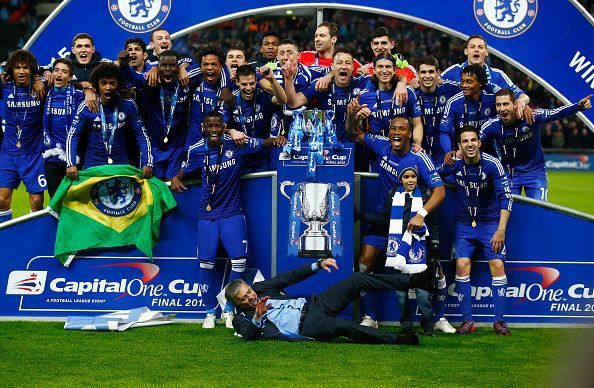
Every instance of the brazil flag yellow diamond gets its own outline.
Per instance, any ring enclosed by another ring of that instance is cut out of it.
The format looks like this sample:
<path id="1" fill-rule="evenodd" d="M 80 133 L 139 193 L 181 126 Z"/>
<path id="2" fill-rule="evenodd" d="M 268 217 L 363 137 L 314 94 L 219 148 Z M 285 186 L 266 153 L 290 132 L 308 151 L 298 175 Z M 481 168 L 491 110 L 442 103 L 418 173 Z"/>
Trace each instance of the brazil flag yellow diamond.
<path id="1" fill-rule="evenodd" d="M 51 212 L 59 218 L 54 255 L 65 265 L 69 264 L 76 252 L 83 249 L 134 245 L 152 259 L 152 249 L 158 240 L 161 217 L 163 213 L 177 205 L 168 187 L 161 181 L 155 178 L 142 179 L 142 171 L 127 165 L 107 165 L 94 167 L 79 172 L 79 180 L 75 181 L 65 178 L 50 203 Z"/>

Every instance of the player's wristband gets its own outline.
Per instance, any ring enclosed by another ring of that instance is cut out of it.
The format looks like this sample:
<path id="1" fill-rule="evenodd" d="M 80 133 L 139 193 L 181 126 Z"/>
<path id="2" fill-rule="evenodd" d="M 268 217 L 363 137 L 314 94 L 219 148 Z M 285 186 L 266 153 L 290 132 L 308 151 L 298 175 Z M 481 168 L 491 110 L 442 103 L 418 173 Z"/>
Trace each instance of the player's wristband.
<path id="1" fill-rule="evenodd" d="M 425 208 L 421 208 L 417 213 L 417 214 L 422 216 L 424 219 L 428 214 L 428 213 L 426 209 Z"/>

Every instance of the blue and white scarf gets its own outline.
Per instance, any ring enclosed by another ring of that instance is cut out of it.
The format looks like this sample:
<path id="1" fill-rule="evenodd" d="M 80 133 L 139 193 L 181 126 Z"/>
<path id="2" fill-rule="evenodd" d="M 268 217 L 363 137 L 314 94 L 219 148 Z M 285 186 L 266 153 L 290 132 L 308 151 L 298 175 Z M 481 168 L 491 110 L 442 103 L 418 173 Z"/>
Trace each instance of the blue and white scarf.
<path id="1" fill-rule="evenodd" d="M 427 268 L 426 251 L 426 237 L 429 231 L 424 223 L 418 231 L 406 231 L 406 225 L 403 225 L 403 215 L 406 196 L 411 194 L 403 191 L 403 186 L 394 194 L 392 201 L 387 251 L 386 267 L 392 267 L 400 271 L 405 274 L 413 274 L 422 272 Z M 412 201 L 410 218 L 412 219 L 423 206 L 422 196 L 418 187 L 412 192 Z M 403 228 L 405 231 L 403 235 Z"/>

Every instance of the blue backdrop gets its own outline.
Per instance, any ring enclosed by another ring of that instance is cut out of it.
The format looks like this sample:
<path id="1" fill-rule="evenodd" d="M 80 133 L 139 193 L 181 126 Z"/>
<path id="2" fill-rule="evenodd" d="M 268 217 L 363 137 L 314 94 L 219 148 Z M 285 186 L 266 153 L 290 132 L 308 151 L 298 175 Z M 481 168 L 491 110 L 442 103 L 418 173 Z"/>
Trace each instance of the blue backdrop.
<path id="1" fill-rule="evenodd" d="M 218 2 L 207 2 L 203 0 L 154 0 L 152 8 L 145 12 L 129 7 L 130 0 L 91 1 L 85 0 L 66 0 L 40 28 L 25 46 L 36 54 L 42 63 L 48 63 L 53 58 L 63 56 L 70 50 L 72 37 L 78 32 L 88 32 L 95 38 L 97 48 L 106 58 L 114 58 L 121 49 L 125 40 L 132 35 L 139 35 L 148 42 L 149 30 L 159 27 L 166 28 L 174 35 L 225 20 L 280 9 L 311 7 L 342 8 L 378 13 L 402 18 L 434 27 L 461 37 L 466 37 L 472 34 L 481 34 L 485 36 L 491 50 L 500 54 L 507 60 L 537 78 L 559 97 L 569 101 L 575 101 L 591 93 L 594 88 L 594 47 L 591 43 L 594 37 L 594 21 L 591 16 L 581 13 L 576 0 L 531 0 L 507 1 L 515 13 L 505 15 L 504 9 L 495 10 L 495 0 L 451 0 L 395 1 L 381 0 L 329 2 L 323 1 L 294 3 L 282 0 L 265 0 L 257 2 L 242 0 Z M 586 112 L 589 127 L 594 128 L 594 109 Z M 511 16 L 515 16 L 513 22 L 508 22 Z M 497 22 L 503 17 L 505 21 Z"/>

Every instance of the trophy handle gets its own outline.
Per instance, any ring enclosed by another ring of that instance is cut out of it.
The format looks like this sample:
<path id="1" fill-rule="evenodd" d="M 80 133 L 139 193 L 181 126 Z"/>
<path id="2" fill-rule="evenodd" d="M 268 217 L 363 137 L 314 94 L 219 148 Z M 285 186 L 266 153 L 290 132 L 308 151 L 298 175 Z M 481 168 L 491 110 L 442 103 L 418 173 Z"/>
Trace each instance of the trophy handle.
<path id="1" fill-rule="evenodd" d="M 343 187 L 345 188 L 345 192 L 343 196 L 341 198 L 340 196 L 340 201 L 343 201 L 350 193 L 350 185 L 346 182 L 342 181 L 337 183 L 337 187 Z"/>
<path id="2" fill-rule="evenodd" d="M 280 190 L 282 195 L 286 197 L 290 202 L 291 198 L 286 194 L 285 190 L 285 187 L 288 186 L 293 186 L 295 182 L 291 181 L 283 181 L 280 186 Z"/>

